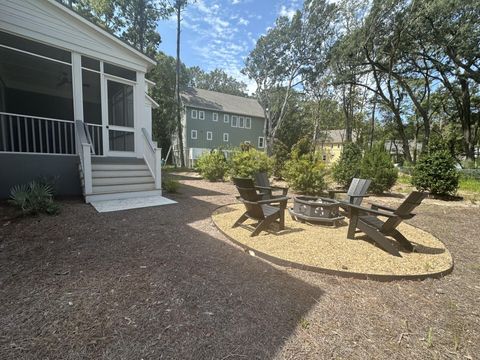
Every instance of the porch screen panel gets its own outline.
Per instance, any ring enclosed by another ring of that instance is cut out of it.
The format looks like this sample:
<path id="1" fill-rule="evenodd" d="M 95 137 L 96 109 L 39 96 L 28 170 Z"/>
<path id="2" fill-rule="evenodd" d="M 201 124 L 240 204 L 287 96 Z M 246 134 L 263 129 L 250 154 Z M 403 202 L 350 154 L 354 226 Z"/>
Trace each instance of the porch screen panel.
<path id="1" fill-rule="evenodd" d="M 110 151 L 123 151 L 132 152 L 135 150 L 134 145 L 134 133 L 132 132 L 121 131 L 113 130 L 109 130 L 109 147 Z"/>
<path id="2" fill-rule="evenodd" d="M 108 111 L 109 125 L 128 127 L 134 128 L 134 117 L 133 86 L 112 81 L 108 81 Z"/>

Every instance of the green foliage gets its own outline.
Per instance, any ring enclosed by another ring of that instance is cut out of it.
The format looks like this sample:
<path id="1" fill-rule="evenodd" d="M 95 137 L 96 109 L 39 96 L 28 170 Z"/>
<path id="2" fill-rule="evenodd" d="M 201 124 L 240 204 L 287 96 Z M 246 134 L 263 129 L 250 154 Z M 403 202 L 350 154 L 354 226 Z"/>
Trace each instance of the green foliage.
<path id="1" fill-rule="evenodd" d="M 385 150 L 383 143 L 379 143 L 370 150 L 365 153 L 361 163 L 360 176 L 363 178 L 373 180 L 368 190 L 377 194 L 382 193 L 390 189 L 395 183 L 398 177 L 398 171 L 394 166 L 389 154 Z"/>
<path id="2" fill-rule="evenodd" d="M 37 181 L 33 181 L 29 183 L 21 185 L 16 185 L 10 189 L 10 196 L 9 203 L 21 210 L 24 215 L 35 215 L 41 213 L 52 215 L 58 214 L 59 210 L 59 206 L 53 200 L 53 187 L 45 182 Z"/>
<path id="3" fill-rule="evenodd" d="M 313 147 L 312 141 L 310 137 L 302 137 L 292 148 L 292 157 L 299 157 L 313 152 L 314 148 Z"/>
<path id="4" fill-rule="evenodd" d="M 196 168 L 205 179 L 212 181 L 223 180 L 224 177 L 228 169 L 228 164 L 222 151 L 214 150 L 214 151 L 203 153 L 199 158 L 196 163 Z"/>
<path id="5" fill-rule="evenodd" d="M 311 154 L 305 154 L 307 155 L 294 156 L 286 162 L 284 172 L 285 178 L 291 188 L 299 192 L 310 195 L 319 195 L 326 187 L 325 177 L 326 175 L 326 167 L 324 163 L 317 155 Z"/>
<path id="6" fill-rule="evenodd" d="M 238 177 L 246 177 L 253 178 L 255 173 L 260 172 L 266 172 L 270 174 L 272 166 L 272 160 L 263 152 L 253 148 L 246 151 L 236 150 L 232 155 L 230 159 L 230 172 L 231 176 Z"/>
<path id="7" fill-rule="evenodd" d="M 283 172 L 285 165 L 286 161 L 289 159 L 290 155 L 288 148 L 284 143 L 277 139 L 275 139 L 273 145 L 272 154 L 273 152 L 273 175 L 277 178 L 283 178 Z"/>
<path id="8" fill-rule="evenodd" d="M 196 66 L 189 69 L 189 73 L 192 79 L 192 86 L 202 89 L 220 92 L 238 96 L 247 96 L 247 85 L 243 82 L 237 80 L 229 75 L 222 69 L 215 69 L 210 72 L 206 72 Z"/>
<path id="9" fill-rule="evenodd" d="M 180 188 L 180 183 L 177 181 L 173 179 L 169 178 L 164 178 L 162 182 L 162 188 L 168 193 L 177 193 L 179 188 Z"/>
<path id="10" fill-rule="evenodd" d="M 360 170 L 362 157 L 362 153 L 360 148 L 357 144 L 353 143 L 348 143 L 344 145 L 339 161 L 333 166 L 333 170 L 332 175 L 335 181 L 340 185 L 345 188 L 349 186 L 353 178 L 360 176 Z"/>
<path id="11" fill-rule="evenodd" d="M 434 195 L 449 195 L 453 194 L 457 191 L 459 184 L 459 175 L 455 167 L 455 161 L 448 150 L 436 148 L 420 158 L 414 169 L 412 179 L 412 184 L 420 190 L 429 192 Z"/>

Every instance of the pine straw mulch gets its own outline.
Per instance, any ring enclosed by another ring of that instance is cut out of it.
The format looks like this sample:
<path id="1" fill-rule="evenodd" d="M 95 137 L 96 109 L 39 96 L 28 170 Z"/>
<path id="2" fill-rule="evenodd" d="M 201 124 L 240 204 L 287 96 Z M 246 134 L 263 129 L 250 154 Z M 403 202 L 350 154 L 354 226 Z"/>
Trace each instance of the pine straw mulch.
<path id="1" fill-rule="evenodd" d="M 358 234 L 355 241 L 347 239 L 348 219 L 343 220 L 341 226 L 336 228 L 293 221 L 290 216 L 286 216 L 284 230 L 280 231 L 274 226 L 255 237 L 251 237 L 251 232 L 256 222 L 248 219 L 242 226 L 232 228 L 232 224 L 245 212 L 243 204 L 226 205 L 215 211 L 211 217 L 220 230 L 238 244 L 268 259 L 281 264 L 285 260 L 290 267 L 304 268 L 314 271 L 331 273 L 343 276 L 364 277 L 386 280 L 405 278 L 422 278 L 447 273 L 453 267 L 453 261 L 451 255 L 442 242 L 427 232 L 405 223 L 400 224 L 398 228 L 401 233 L 414 243 L 414 252 L 405 252 L 396 241 L 391 241 L 392 245 L 401 251 L 401 257 L 393 256 L 382 249 L 373 245 L 365 235 Z"/>
<path id="2" fill-rule="evenodd" d="M 91 207 L 78 200 L 61 202 L 62 214 L 52 217 L 14 218 L 6 206 L 0 206 L 0 359 L 344 359 L 475 359 L 480 353 L 480 286 L 478 281 L 480 273 L 480 208 L 445 206 L 427 201 L 417 209 L 418 216 L 409 222 L 431 233 L 445 243 L 455 260 L 455 270 L 445 278 L 420 281 L 381 282 L 343 278 L 273 265 L 243 252 L 218 231 L 211 220 L 211 214 L 219 206 L 234 202 L 234 187 L 226 183 L 209 183 L 184 176 L 180 194 L 174 196 L 175 205 L 99 214 Z M 394 202 L 398 199 L 374 199 Z"/>

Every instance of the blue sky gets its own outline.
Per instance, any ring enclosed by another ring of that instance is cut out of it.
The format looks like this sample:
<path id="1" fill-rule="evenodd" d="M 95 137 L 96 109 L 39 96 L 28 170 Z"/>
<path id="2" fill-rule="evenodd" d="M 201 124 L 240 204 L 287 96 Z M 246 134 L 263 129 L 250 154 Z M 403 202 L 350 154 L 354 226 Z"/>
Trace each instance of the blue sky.
<path id="1" fill-rule="evenodd" d="M 247 83 L 250 92 L 255 89 L 254 83 L 240 73 L 244 63 L 244 59 L 254 47 L 257 39 L 271 27 L 279 15 L 292 16 L 295 10 L 303 5 L 301 0 L 197 0 L 196 3 L 190 4 L 183 13 L 181 47 L 181 60 L 188 66 L 198 66 L 207 71 L 217 68 L 223 69 L 230 75 Z M 175 57 L 176 47 L 176 18 L 173 18 L 159 22 L 158 30 L 162 37 L 162 43 L 159 50 Z"/>

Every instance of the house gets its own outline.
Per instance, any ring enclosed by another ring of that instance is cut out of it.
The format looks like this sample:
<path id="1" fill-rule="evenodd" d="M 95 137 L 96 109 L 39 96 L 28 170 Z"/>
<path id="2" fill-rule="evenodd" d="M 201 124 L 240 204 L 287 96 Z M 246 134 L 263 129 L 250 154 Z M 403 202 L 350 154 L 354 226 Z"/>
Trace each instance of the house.
<path id="1" fill-rule="evenodd" d="M 403 140 L 386 140 L 385 143 L 385 149 L 391 156 L 394 162 L 400 162 L 403 157 L 404 153 L 403 146 Z M 416 148 L 416 152 L 417 156 L 422 152 L 423 142 L 416 142 L 413 140 L 409 140 L 408 142 L 411 155 L 412 158 L 415 158 L 415 146 Z"/>
<path id="2" fill-rule="evenodd" d="M 346 129 L 335 129 L 333 130 L 327 130 L 323 131 L 317 136 L 316 145 L 316 151 L 321 154 L 322 158 L 327 164 L 331 164 L 337 161 L 340 157 L 346 137 Z M 357 135 L 353 132 L 352 136 L 355 140 Z"/>
<path id="3" fill-rule="evenodd" d="M 151 139 L 152 118 L 151 111 L 157 105 L 147 94 L 148 87 L 153 84 L 145 78 L 146 72 L 155 65 L 155 61 L 89 21 L 67 7 L 54 0 L 0 0 L 0 198 L 7 197 L 11 186 L 28 182 L 39 177 L 55 178 L 57 194 L 62 195 L 84 195 L 87 202 L 97 199 L 114 199 L 161 194 L 160 150 Z"/>
<path id="4" fill-rule="evenodd" d="M 265 123 L 264 112 L 257 100 L 218 92 L 194 88 L 189 88 L 181 93 L 182 107 L 183 146 L 187 167 L 193 167 L 196 160 L 202 153 L 215 149 L 222 149 L 226 150 L 237 147 L 243 143 L 248 143 L 258 149 L 263 149 L 265 144 L 264 131 Z M 174 137 L 173 150 L 175 162 L 179 166 L 179 147 L 178 138 Z"/>

